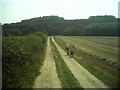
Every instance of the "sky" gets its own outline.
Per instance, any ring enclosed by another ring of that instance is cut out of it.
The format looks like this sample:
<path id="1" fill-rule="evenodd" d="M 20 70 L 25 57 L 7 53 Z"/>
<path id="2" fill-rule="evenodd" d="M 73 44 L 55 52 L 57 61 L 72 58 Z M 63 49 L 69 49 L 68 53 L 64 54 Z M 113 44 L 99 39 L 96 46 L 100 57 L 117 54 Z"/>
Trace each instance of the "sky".
<path id="1" fill-rule="evenodd" d="M 46 16 L 55 15 L 61 17 L 63 17 L 65 19 L 85 19 L 89 18 L 89 16 L 106 15 L 114 15 L 117 19 L 118 17 L 118 3 L 120 0 L 0 0 L 0 23 L 4 24 L 5 23 L 11 23 L 20 22 L 21 20 L 30 19 L 30 18 Z"/>

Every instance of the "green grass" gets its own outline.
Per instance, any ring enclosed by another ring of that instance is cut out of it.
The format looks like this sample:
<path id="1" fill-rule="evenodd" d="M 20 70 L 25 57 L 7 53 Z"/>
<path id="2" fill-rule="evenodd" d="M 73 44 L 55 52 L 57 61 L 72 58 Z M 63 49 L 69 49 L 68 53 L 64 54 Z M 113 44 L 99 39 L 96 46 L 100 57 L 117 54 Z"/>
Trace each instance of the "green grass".
<path id="1" fill-rule="evenodd" d="M 107 70 L 100 67 L 96 65 L 92 66 L 94 65 L 91 63 L 92 62 L 84 59 L 79 59 L 79 57 L 75 55 L 74 58 L 75 60 L 83 66 L 85 67 L 83 68 L 85 68 L 98 78 L 102 80 L 105 84 L 112 88 L 117 88 L 118 86 L 118 77 L 115 75 L 111 73 Z M 112 83 L 113 82 L 115 83 Z"/>
<path id="2" fill-rule="evenodd" d="M 34 79 L 40 74 L 39 71 L 40 68 L 44 60 L 45 53 L 46 49 L 47 36 L 42 34 L 43 33 L 37 33 L 26 36 L 22 37 L 23 36 L 19 37 L 12 36 L 10 37 L 3 37 L 2 60 L 2 64 L 3 68 L 2 73 L 3 77 L 2 78 L 2 87 L 5 88 L 32 88 L 32 87 L 34 83 Z"/>
<path id="3" fill-rule="evenodd" d="M 52 51 L 54 56 L 57 69 L 58 75 L 59 78 L 61 82 L 62 88 L 78 88 L 83 89 L 82 86 L 80 86 L 79 82 L 77 80 L 71 72 L 66 64 L 62 58 L 59 52 L 56 47 L 52 41 L 51 39 L 51 41 Z"/>
<path id="4" fill-rule="evenodd" d="M 118 88 L 118 70 L 112 66 L 111 67 L 108 63 L 107 65 L 107 62 L 104 62 L 100 60 L 98 60 L 100 59 L 96 57 L 91 55 L 90 57 L 90 55 L 86 53 L 81 50 L 80 51 L 77 47 L 76 50 L 77 48 L 77 54 L 76 52 L 73 58 L 85 68 L 94 75 L 102 81 L 107 85 L 112 88 Z M 58 37 L 54 37 L 57 43 L 65 50 L 66 42 L 62 39 Z M 73 44 L 68 42 L 66 43 L 69 43 L 71 45 Z M 80 58 L 81 56 L 82 58 L 82 59 Z"/>

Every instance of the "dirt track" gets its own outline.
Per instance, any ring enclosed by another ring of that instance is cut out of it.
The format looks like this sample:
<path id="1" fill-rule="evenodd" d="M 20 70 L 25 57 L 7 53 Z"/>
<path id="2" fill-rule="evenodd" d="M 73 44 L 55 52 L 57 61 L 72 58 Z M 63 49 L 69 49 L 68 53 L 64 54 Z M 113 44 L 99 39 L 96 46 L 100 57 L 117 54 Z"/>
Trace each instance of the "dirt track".
<path id="1" fill-rule="evenodd" d="M 53 60 L 53 55 L 51 50 L 50 39 L 51 38 L 48 38 L 47 49 L 46 53 L 46 57 L 43 65 L 40 71 L 41 73 L 35 80 L 33 88 L 61 88 L 60 81 L 57 75 L 57 73 L 54 58 Z M 69 68 L 80 84 L 83 88 L 108 88 L 108 87 L 94 76 L 79 64 L 72 58 L 70 58 L 67 56 L 66 55 L 65 51 L 57 44 L 53 38 L 52 39 L 52 40 L 55 45 L 60 53 L 60 54 Z"/>
<path id="2" fill-rule="evenodd" d="M 47 47 L 46 56 L 43 66 L 40 71 L 41 73 L 35 80 L 33 88 L 61 88 L 60 81 L 58 77 L 57 76 L 56 68 L 54 58 L 53 60 L 53 55 L 52 54 L 50 42 L 49 38 L 48 36 L 48 40 Z"/>
<path id="3" fill-rule="evenodd" d="M 79 82 L 82 87 L 83 85 L 83 88 L 108 88 L 108 87 L 94 76 L 79 64 L 72 58 L 70 58 L 67 56 L 66 55 L 65 51 L 57 44 L 53 38 L 52 39 L 52 40 L 60 53 L 65 62 L 66 63 L 73 74 Z"/>

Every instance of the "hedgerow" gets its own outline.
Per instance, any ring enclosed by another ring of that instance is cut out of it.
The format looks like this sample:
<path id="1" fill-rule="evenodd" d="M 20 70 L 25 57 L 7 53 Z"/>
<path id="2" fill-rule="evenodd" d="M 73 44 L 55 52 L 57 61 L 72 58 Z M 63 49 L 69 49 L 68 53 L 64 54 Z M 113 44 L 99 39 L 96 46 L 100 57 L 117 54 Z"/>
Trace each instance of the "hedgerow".
<path id="1" fill-rule="evenodd" d="M 2 76 L 3 74 L 2 81 L 2 87 L 5 88 L 31 88 L 34 83 L 34 80 L 36 76 L 40 74 L 39 70 L 41 66 L 43 61 L 44 61 L 45 52 L 46 48 L 47 35 L 44 34 L 40 32 L 37 32 L 37 33 L 26 36 L 17 37 L 13 36 L 9 37 L 3 37 L 2 52 Z"/>

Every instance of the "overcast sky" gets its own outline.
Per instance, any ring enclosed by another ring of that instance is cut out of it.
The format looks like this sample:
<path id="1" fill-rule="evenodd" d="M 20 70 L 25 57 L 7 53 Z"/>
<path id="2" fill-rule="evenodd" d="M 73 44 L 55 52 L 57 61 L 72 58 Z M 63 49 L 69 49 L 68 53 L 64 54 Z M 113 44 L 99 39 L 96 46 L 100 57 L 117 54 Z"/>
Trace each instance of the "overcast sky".
<path id="1" fill-rule="evenodd" d="M 82 19 L 89 18 L 89 16 L 104 15 L 115 15 L 113 16 L 118 17 L 118 1 L 120 1 L 120 0 L 0 0 L 0 21 L 2 24 L 5 23 L 9 23 L 20 22 L 22 20 L 28 19 L 36 17 L 44 16 L 55 15 L 62 17 L 66 19 Z"/>

